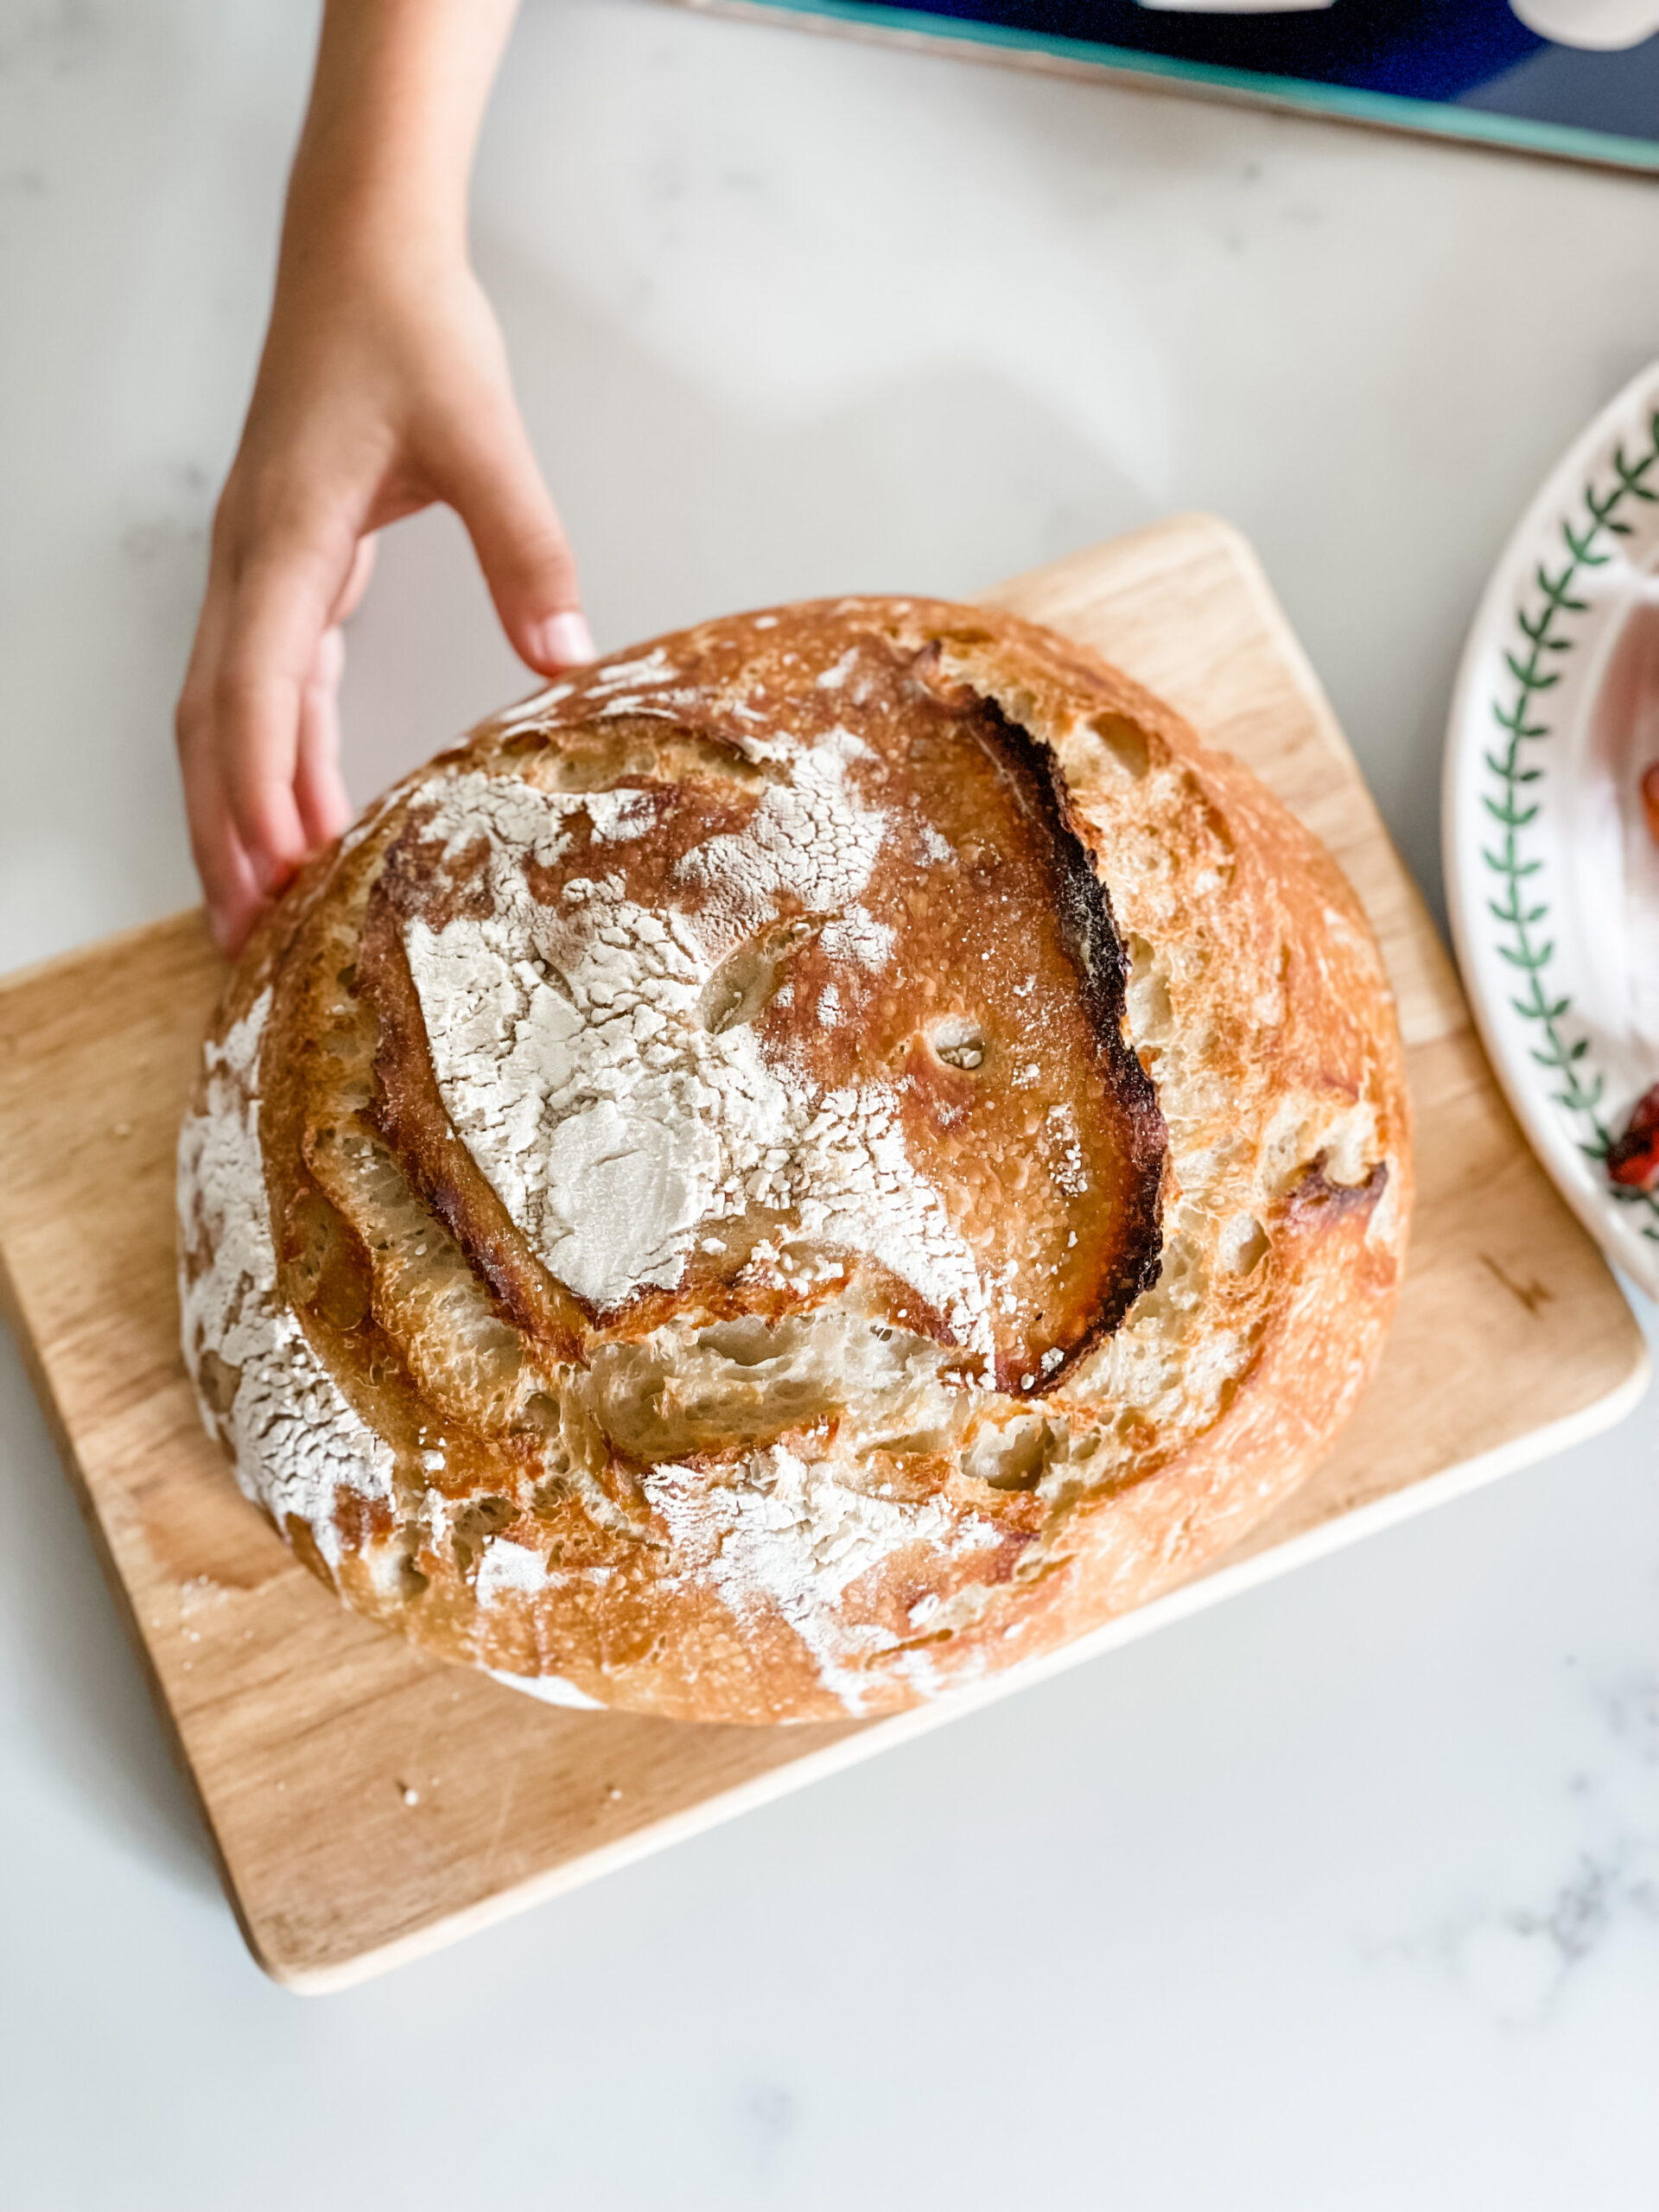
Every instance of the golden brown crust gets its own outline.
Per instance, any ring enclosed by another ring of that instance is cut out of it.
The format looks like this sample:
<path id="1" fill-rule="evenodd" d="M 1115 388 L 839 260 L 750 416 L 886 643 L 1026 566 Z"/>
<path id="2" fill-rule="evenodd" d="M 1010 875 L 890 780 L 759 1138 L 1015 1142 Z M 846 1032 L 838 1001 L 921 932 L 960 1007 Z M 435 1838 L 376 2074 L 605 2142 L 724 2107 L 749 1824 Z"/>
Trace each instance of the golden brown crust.
<path id="1" fill-rule="evenodd" d="M 1391 1001 L 1373 938 L 1340 871 L 1255 780 L 1115 670 L 1013 618 L 921 601 L 826 602 L 709 624 L 582 672 L 405 781 L 340 854 L 313 867 L 244 959 L 209 1046 L 222 1055 L 264 1014 L 255 1089 L 278 1312 L 336 1390 L 363 1470 L 313 1494 L 245 1435 L 211 1317 L 186 1346 L 246 1484 L 346 1599 L 429 1646 L 575 1698 L 696 1719 L 789 1719 L 891 1710 L 1053 1647 L 1179 1580 L 1273 1510 L 1325 1450 L 1376 1363 L 1397 1285 L 1411 1193 L 1407 1103 Z M 221 1265 L 226 1238 L 198 1195 L 184 1205 L 186 1272 Z M 639 1249 L 625 1268 L 590 1221 Z M 207 1084 L 195 1126 L 227 1108 Z"/>

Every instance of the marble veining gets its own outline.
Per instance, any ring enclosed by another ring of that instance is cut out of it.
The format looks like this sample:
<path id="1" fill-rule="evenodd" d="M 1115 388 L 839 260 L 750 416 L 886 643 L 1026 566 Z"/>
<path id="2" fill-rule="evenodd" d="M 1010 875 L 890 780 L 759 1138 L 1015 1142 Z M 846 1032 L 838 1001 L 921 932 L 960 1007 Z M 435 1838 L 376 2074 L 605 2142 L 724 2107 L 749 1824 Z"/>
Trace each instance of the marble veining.
<path id="1" fill-rule="evenodd" d="M 1529 1885 L 1500 1878 L 1430 1923 L 1422 1933 L 1378 1947 L 1376 1955 L 1421 1971 L 1446 1975 L 1461 1999 L 1499 2029 L 1544 2031 L 1573 2000 L 1589 1965 L 1618 1952 L 1647 1958 L 1649 1971 L 1659 1967 L 1659 1672 L 1641 1668 L 1605 1679 L 1578 1682 L 1578 1706 L 1586 1725 L 1573 1770 L 1558 1779 L 1555 1818 L 1538 1823 L 1546 1833 L 1554 1831 L 1559 1857 Z M 1562 1671 L 1575 1677 L 1583 1671 L 1570 1656 Z"/>

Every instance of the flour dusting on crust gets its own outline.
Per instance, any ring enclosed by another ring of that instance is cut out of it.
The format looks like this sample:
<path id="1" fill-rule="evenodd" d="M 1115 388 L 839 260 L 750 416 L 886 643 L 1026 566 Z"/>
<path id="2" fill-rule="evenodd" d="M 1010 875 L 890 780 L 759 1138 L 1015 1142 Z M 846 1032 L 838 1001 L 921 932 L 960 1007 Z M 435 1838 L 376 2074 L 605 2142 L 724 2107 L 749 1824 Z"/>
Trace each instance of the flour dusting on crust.
<path id="1" fill-rule="evenodd" d="M 560 858 L 570 816 L 597 812 L 595 794 L 543 791 L 474 772 L 460 773 L 429 798 L 421 826 L 453 862 L 488 838 L 487 913 L 461 912 L 435 929 L 416 917 L 404 942 L 443 1103 L 480 1167 L 553 1274 L 597 1310 L 616 1307 L 642 1287 L 674 1288 L 708 1227 L 759 1206 L 796 1213 L 808 1236 L 875 1258 L 944 1314 L 957 1343 L 983 1358 L 990 1353 L 986 1294 L 972 1249 L 953 1226 L 940 1192 L 912 1166 L 899 1125 L 899 1097 L 891 1084 L 824 1089 L 766 1055 L 750 1024 L 710 1033 L 699 1010 L 722 962 L 778 915 L 780 893 L 810 913 L 831 912 L 820 937 L 842 956 L 879 966 L 893 935 L 855 906 L 882 839 L 882 818 L 847 798 L 839 774 L 850 747 L 841 739 L 798 758 L 789 783 L 771 786 L 742 833 L 715 836 L 685 857 L 678 874 L 712 894 L 693 909 L 648 911 L 626 896 L 620 878 L 574 879 L 551 909 L 531 896 L 527 871 Z M 607 823 L 625 794 L 606 793 Z"/>
<path id="2" fill-rule="evenodd" d="M 180 1289 L 183 1349 L 207 1427 L 228 1446 L 244 1489 L 284 1528 L 290 1514 L 307 1525 L 322 1557 L 336 1567 L 341 1556 L 336 1505 L 345 1493 L 365 1501 L 391 1499 L 393 1454 L 358 1416 L 311 1346 L 297 1318 L 276 1296 L 276 1267 L 258 1130 L 259 1103 L 255 1090 L 259 1046 L 272 999 L 268 988 L 220 1044 L 204 1046 L 207 1079 L 204 1110 L 186 1118 L 178 1152 L 178 1211 L 181 1231 Z"/>
<path id="3" fill-rule="evenodd" d="M 817 1662 L 820 1679 L 855 1716 L 864 1712 L 868 1686 L 854 1662 L 860 1655 L 892 1649 L 894 1639 L 877 1625 L 847 1622 L 840 1603 L 849 1587 L 910 1546 L 967 1551 L 999 1543 L 997 1529 L 977 1515 L 959 1522 L 938 1503 L 912 1509 L 849 1486 L 824 1467 L 810 1465 L 782 1446 L 756 1455 L 744 1468 L 742 1481 L 711 1492 L 693 1470 L 665 1462 L 646 1477 L 646 1493 L 673 1535 L 677 1553 L 690 1573 L 709 1574 L 740 1619 L 751 1618 L 770 1603 L 789 1621 Z"/>
<path id="4" fill-rule="evenodd" d="M 564 677 L 390 791 L 285 899 L 232 981 L 180 1141 L 178 1183 L 184 1341 L 204 1418 L 301 1556 L 358 1610 L 549 1705 L 708 1720 L 821 1720 L 894 1712 L 1050 1650 L 1200 1569 L 1281 1503 L 1326 1446 L 1376 1362 L 1398 1279 L 1410 1197 L 1408 1110 L 1385 975 L 1360 909 L 1328 857 L 1251 779 L 1115 671 L 1002 614 L 915 601 L 849 599 L 713 623 Z"/>

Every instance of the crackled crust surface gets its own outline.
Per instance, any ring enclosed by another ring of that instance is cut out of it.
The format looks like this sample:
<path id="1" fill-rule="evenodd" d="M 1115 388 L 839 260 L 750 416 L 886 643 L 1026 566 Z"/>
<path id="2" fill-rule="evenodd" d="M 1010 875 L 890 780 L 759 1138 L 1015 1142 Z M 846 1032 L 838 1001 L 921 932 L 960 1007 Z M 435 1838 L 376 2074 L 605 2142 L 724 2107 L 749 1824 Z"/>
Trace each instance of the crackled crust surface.
<path id="1" fill-rule="evenodd" d="M 1012 618 L 921 601 L 849 599 L 714 622 L 585 671 L 496 719 L 398 786 L 297 885 L 238 966 L 215 1025 L 179 1159 L 184 1347 L 204 1409 L 249 1493 L 345 1600 L 423 1643 L 552 1699 L 711 1719 L 779 1720 L 893 1711 L 1048 1649 L 1177 1581 L 1275 1507 L 1330 1442 L 1375 1363 L 1399 1279 L 1411 1186 L 1401 1052 L 1380 957 L 1351 891 L 1322 849 L 1247 774 L 1114 670 Z"/>

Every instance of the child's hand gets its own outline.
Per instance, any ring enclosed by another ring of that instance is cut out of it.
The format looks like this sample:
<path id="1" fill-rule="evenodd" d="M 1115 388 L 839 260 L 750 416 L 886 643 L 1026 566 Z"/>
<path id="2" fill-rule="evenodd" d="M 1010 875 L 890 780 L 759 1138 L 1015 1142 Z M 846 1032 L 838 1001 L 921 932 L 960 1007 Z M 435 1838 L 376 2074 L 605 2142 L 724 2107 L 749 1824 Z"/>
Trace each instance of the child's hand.
<path id="1" fill-rule="evenodd" d="M 420 93 L 423 73 L 454 84 L 458 41 L 480 105 L 494 52 L 463 6 L 449 15 L 447 51 L 418 44 L 443 13 L 429 9 L 412 35 L 407 11 L 394 0 L 378 9 L 328 11 L 313 106 L 291 192 L 275 304 L 248 421 L 215 517 L 207 589 L 176 719 L 191 839 L 216 939 L 231 953 L 308 855 L 345 827 L 351 812 L 340 772 L 337 691 L 344 658 L 341 625 L 367 583 L 376 529 L 438 499 L 454 506 L 469 531 L 509 640 L 529 665 L 547 674 L 593 657 L 571 554 L 516 409 L 499 330 L 465 257 L 465 115 L 445 133 Z M 389 149 L 375 171 L 363 100 L 380 99 Z M 493 30 L 504 36 L 509 11 L 498 6 Z"/>

